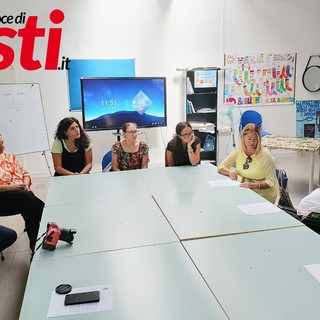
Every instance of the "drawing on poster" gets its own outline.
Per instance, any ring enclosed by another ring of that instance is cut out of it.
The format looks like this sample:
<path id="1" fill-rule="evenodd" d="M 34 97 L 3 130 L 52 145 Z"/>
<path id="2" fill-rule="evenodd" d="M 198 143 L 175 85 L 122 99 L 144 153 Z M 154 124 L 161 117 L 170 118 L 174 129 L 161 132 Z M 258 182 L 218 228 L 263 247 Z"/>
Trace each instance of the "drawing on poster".
<path id="1" fill-rule="evenodd" d="M 233 103 L 240 106 L 246 106 L 284 104 L 294 104 L 294 99 L 295 67 L 296 53 L 273 54 L 269 53 L 259 53 L 257 54 L 244 54 L 240 55 L 228 54 L 225 55 L 225 102 Z"/>

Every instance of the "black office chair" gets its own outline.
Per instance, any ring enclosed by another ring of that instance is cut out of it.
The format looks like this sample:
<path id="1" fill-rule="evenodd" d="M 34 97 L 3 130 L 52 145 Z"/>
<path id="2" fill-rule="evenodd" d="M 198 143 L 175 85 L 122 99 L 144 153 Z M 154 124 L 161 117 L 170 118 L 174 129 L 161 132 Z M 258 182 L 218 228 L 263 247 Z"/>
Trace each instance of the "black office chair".
<path id="1" fill-rule="evenodd" d="M 5 258 L 2 251 L 10 246 L 16 241 L 17 237 L 15 230 L 9 228 L 4 226 L 0 225 L 0 230 L 1 240 L 0 238 L 1 243 L 0 256 L 2 261 L 6 259 Z"/>
<path id="2" fill-rule="evenodd" d="M 0 209 L 0 216 L 7 216 L 12 215 L 17 213 L 13 210 L 4 210 Z M 0 251 L 0 254 L 1 260 L 5 260 L 4 256 L 3 255 L 2 251 Z M 26 226 L 24 229 L 24 232 L 26 232 Z"/>

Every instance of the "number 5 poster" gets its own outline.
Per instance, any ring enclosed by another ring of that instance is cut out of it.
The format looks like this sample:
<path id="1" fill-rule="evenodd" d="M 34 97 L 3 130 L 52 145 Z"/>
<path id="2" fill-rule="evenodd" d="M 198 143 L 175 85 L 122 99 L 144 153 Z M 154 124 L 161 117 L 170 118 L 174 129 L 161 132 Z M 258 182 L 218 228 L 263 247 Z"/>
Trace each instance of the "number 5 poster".
<path id="1" fill-rule="evenodd" d="M 256 54 L 245 54 L 239 55 L 225 54 L 225 67 L 227 68 L 225 72 L 225 101 L 241 106 L 246 106 L 278 104 L 294 104 L 294 98 L 295 68 L 296 54 L 292 53 L 277 54 L 265 53 L 260 53 Z"/>

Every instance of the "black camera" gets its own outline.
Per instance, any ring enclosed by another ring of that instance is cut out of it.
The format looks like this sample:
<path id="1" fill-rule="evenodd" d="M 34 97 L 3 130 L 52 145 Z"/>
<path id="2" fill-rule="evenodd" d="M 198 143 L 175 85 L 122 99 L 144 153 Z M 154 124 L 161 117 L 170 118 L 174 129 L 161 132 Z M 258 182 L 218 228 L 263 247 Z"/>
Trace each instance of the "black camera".
<path id="1" fill-rule="evenodd" d="M 64 241 L 71 244 L 74 239 L 74 235 L 76 232 L 76 230 L 75 229 L 71 229 L 61 228 L 60 231 L 61 233 L 59 237 L 59 240 Z"/>
<path id="2" fill-rule="evenodd" d="M 74 239 L 74 235 L 77 231 L 74 229 L 59 228 L 57 224 L 53 222 L 51 222 L 47 224 L 47 230 L 45 236 L 43 240 L 42 247 L 43 249 L 51 251 L 55 250 L 57 244 L 59 239 L 60 240 L 71 244 Z"/>

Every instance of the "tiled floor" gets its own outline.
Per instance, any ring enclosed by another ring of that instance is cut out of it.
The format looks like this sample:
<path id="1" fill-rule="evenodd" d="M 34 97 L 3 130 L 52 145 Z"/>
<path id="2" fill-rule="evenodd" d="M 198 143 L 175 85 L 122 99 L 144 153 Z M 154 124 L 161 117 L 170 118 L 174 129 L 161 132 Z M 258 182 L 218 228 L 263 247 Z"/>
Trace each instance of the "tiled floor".
<path id="1" fill-rule="evenodd" d="M 15 229 L 18 235 L 18 238 L 14 245 L 4 251 L 5 260 L 0 262 L 0 320 L 14 320 L 19 319 L 19 315 L 29 269 L 30 265 L 30 251 L 28 248 L 28 241 L 26 233 L 23 232 L 24 226 L 23 219 L 19 216 L 11 217 L 0 217 L 0 223 L 7 226 Z M 277 167 L 287 170 L 289 181 L 289 192 L 295 207 L 299 202 L 308 192 L 308 184 L 310 156 L 306 153 L 293 153 L 275 154 Z M 33 189 L 38 197 L 45 201 L 49 182 L 49 178 L 33 178 Z M 315 182 L 318 177 L 320 156 L 317 154 L 315 162 Z"/>
<path id="2" fill-rule="evenodd" d="M 0 320 L 14 320 L 19 319 L 19 315 L 24 292 L 29 270 L 31 253 L 29 246 L 29 241 L 26 232 L 24 232 L 24 221 L 20 215 L 5 217 L 0 217 L 0 224 L 4 225 L 13 229 L 17 232 L 18 238 L 14 244 L 3 252 L 5 259 L 4 261 L 0 261 Z M 49 178 L 33 178 L 33 182 L 32 189 L 39 198 L 45 201 L 49 184 Z"/>

